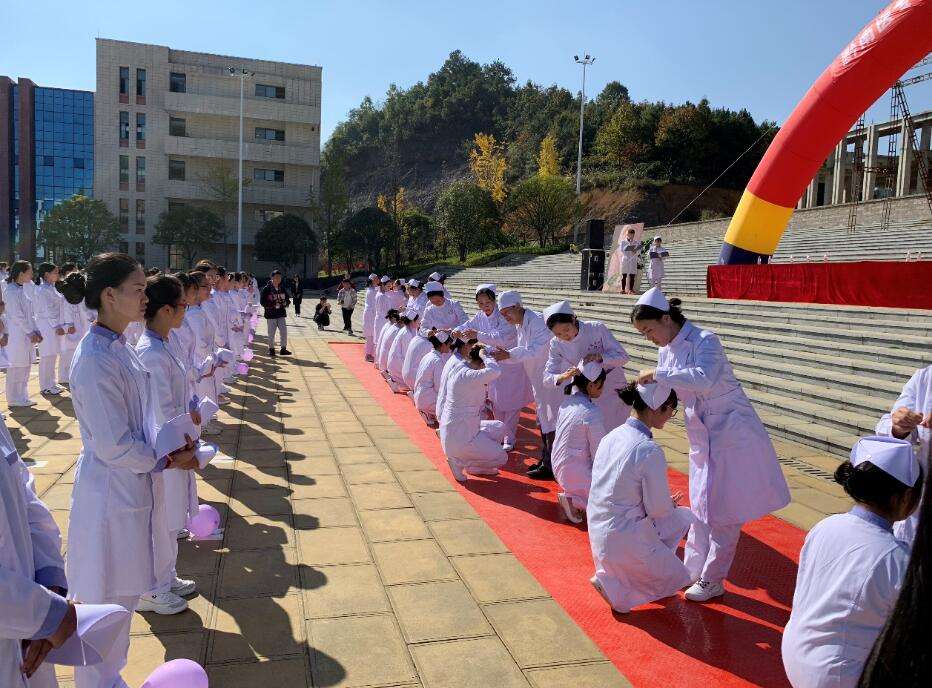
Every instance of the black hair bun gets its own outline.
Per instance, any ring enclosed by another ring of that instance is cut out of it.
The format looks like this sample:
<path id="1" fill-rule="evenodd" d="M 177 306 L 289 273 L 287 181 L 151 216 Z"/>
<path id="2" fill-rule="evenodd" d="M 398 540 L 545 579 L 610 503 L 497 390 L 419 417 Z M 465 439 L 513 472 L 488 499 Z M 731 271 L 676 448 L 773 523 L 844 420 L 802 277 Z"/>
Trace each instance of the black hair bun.
<path id="1" fill-rule="evenodd" d="M 669 299 L 668 302 L 671 307 L 680 308 L 682 305 L 682 300 L 679 298 L 674 298 L 676 297 Z"/>
<path id="2" fill-rule="evenodd" d="M 73 272 L 64 278 L 56 283 L 57 289 L 70 304 L 75 305 L 82 303 L 86 296 L 87 291 L 86 286 L 86 279 L 84 274 L 80 272 Z"/>

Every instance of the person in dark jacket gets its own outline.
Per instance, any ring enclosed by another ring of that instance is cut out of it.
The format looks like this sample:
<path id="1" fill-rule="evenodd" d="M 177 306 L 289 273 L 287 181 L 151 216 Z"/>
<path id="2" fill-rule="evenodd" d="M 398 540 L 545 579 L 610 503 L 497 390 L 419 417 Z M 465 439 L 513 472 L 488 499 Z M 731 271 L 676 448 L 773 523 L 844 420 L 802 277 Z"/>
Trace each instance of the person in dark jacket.
<path id="1" fill-rule="evenodd" d="M 290 303 L 288 295 L 282 284 L 282 274 L 280 270 L 276 269 L 271 273 L 269 282 L 262 289 L 260 295 L 260 303 L 264 309 L 264 316 L 267 322 L 267 326 L 269 345 L 269 355 L 275 357 L 275 332 L 278 331 L 280 340 L 280 355 L 287 355 L 292 354 L 287 348 L 286 308 Z"/>
<path id="2" fill-rule="evenodd" d="M 318 330 L 322 330 L 330 324 L 331 307 L 326 296 L 322 295 L 318 304 L 315 305 L 315 312 L 313 319 L 317 324 Z"/>
<path id="3" fill-rule="evenodd" d="M 289 280 L 289 286 L 296 316 L 300 316 L 301 312 L 301 304 L 303 300 L 303 285 L 300 277 L 296 275 Z"/>

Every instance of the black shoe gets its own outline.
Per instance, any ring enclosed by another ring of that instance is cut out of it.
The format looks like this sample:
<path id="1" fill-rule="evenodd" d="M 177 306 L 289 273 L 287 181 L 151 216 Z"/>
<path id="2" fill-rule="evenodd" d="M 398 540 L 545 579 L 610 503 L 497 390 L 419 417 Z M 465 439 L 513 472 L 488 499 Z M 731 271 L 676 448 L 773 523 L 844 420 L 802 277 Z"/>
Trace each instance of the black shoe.
<path id="1" fill-rule="evenodd" d="M 533 464 L 527 468 L 527 472 L 529 473 L 532 471 L 536 471 L 538 470 L 544 465 L 542 461 L 538 461 Z"/>
<path id="2" fill-rule="evenodd" d="M 541 465 L 540 467 L 528 471 L 528 476 L 538 480 L 553 480 L 554 476 L 551 467 L 546 465 Z"/>
<path id="3" fill-rule="evenodd" d="M 280 355 L 291 355 L 292 352 L 283 347 L 279 350 Z"/>
<path id="4" fill-rule="evenodd" d="M 269 356 L 274 358 L 276 355 L 274 348 L 270 348 L 269 351 Z"/>

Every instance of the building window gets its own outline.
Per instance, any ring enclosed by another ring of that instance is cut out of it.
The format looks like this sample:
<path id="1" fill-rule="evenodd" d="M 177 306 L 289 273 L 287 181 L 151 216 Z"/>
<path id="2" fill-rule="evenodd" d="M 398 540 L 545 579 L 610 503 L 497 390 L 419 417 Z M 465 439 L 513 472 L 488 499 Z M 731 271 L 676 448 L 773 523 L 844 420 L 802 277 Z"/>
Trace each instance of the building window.
<path id="1" fill-rule="evenodd" d="M 136 96 L 144 98 L 146 95 L 146 69 L 136 69 Z"/>
<path id="2" fill-rule="evenodd" d="M 135 249 L 136 257 L 140 262 L 144 262 L 145 252 L 145 243 L 136 241 L 135 244 Z"/>
<path id="3" fill-rule="evenodd" d="M 119 111 L 119 136 L 120 146 L 124 147 L 128 146 L 129 132 L 129 112 L 123 111 Z"/>
<path id="4" fill-rule="evenodd" d="M 143 113 L 136 113 L 136 144 L 137 148 L 145 148 L 146 130 L 146 115 Z"/>
<path id="5" fill-rule="evenodd" d="M 170 72 L 170 82 L 169 84 L 171 92 L 180 93 L 186 93 L 186 74 L 182 73 Z"/>
<path id="6" fill-rule="evenodd" d="M 285 88 L 282 86 L 276 86 L 260 84 L 255 84 L 255 96 L 259 97 L 281 99 L 285 99 Z"/>
<path id="7" fill-rule="evenodd" d="M 124 96 L 128 96 L 128 90 L 129 68 L 120 66 L 119 69 L 119 95 Z"/>
<path id="8" fill-rule="evenodd" d="M 256 221 L 263 224 L 276 217 L 282 216 L 284 211 L 268 209 L 256 209 Z"/>
<path id="9" fill-rule="evenodd" d="M 129 203 L 127 198 L 119 198 L 119 223 L 122 231 L 127 231 L 129 222 Z"/>
<path id="10" fill-rule="evenodd" d="M 182 137 L 186 136 L 186 121 L 184 118 L 170 117 L 169 122 L 169 135 Z"/>
<path id="11" fill-rule="evenodd" d="M 168 254 L 169 270 L 174 271 L 180 271 L 185 269 L 184 256 L 180 247 L 175 245 L 169 245 Z"/>
<path id="12" fill-rule="evenodd" d="M 73 158 L 73 165 L 74 169 L 85 169 L 85 158 Z"/>
<path id="13" fill-rule="evenodd" d="M 168 203 L 168 212 L 172 212 L 183 208 L 187 205 L 184 203 L 179 201 L 169 200 Z"/>
<path id="14" fill-rule="evenodd" d="M 136 183 L 137 191 L 142 191 L 145 189 L 146 167 L 146 158 L 141 156 L 136 157 Z"/>
<path id="15" fill-rule="evenodd" d="M 50 167 L 54 167 L 54 156 L 49 155 L 45 155 L 41 159 L 42 161 L 40 165 Z"/>
<path id="16" fill-rule="evenodd" d="M 145 199 L 136 199 L 135 204 L 135 230 L 136 234 L 145 234 Z"/>
<path id="17" fill-rule="evenodd" d="M 126 155 L 119 155 L 119 181 L 121 190 L 125 190 L 128 188 L 129 174 L 129 157 Z"/>
<path id="18" fill-rule="evenodd" d="M 276 129 L 255 127 L 255 139 L 258 141 L 285 141 L 285 131 Z"/>
<path id="19" fill-rule="evenodd" d="M 129 249 L 128 242 L 122 240 L 119 244 L 119 252 L 124 254 L 128 254 Z"/>
<path id="20" fill-rule="evenodd" d="M 184 181 L 186 177 L 185 162 L 184 160 L 169 159 L 168 179 L 173 180 Z"/>
<path id="21" fill-rule="evenodd" d="M 253 173 L 253 177 L 254 181 L 282 183 L 284 182 L 284 170 L 279 170 L 258 168 L 254 168 Z"/>

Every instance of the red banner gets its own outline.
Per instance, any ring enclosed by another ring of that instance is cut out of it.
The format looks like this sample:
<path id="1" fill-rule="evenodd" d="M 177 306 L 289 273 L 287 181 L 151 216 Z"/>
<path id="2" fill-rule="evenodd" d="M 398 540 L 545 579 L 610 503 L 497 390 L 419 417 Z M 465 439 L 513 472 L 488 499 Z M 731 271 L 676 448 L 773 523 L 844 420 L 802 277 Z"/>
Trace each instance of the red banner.
<path id="1" fill-rule="evenodd" d="M 932 261 L 898 262 L 863 261 L 859 262 L 839 262 L 745 265 L 714 265 L 707 268 L 707 295 L 712 298 L 811 303 L 921 309 L 932 309 Z"/>

